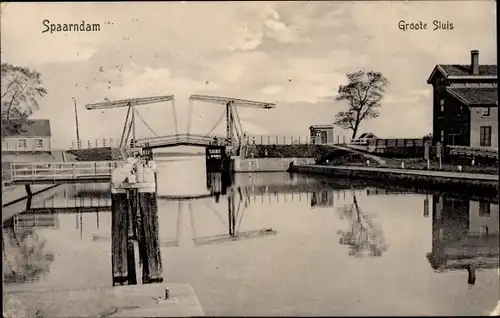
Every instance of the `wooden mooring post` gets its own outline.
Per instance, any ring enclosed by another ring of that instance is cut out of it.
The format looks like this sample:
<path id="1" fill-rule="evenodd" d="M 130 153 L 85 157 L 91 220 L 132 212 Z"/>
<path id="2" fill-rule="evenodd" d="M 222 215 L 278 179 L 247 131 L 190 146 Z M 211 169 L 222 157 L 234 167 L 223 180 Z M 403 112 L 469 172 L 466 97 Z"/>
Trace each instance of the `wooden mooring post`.
<path id="1" fill-rule="evenodd" d="M 111 199 L 112 197 L 112 243 L 112 268 L 113 286 L 127 284 L 136 284 L 135 263 L 133 245 L 129 237 L 129 200 L 127 190 L 118 189 L 112 189 Z"/>
<path id="2" fill-rule="evenodd" d="M 155 283 L 156 282 L 163 282 L 162 271 L 162 266 L 161 255 L 159 245 L 159 231 L 157 210 L 156 193 L 152 192 L 139 192 L 139 210 L 141 221 L 139 230 L 142 234 L 138 236 L 138 243 L 139 249 L 143 251 L 141 254 L 145 256 L 142 261 L 142 272 L 143 270 L 142 280 L 143 284 Z"/>
<path id="3" fill-rule="evenodd" d="M 147 162 L 130 159 L 125 165 L 116 169 L 112 173 L 112 251 L 113 285 L 120 284 L 137 284 L 135 261 L 134 241 L 136 240 L 139 251 L 140 263 L 143 271 L 142 280 L 143 284 L 162 282 L 162 265 L 159 244 L 158 217 L 157 213 L 155 164 L 151 161 Z"/>

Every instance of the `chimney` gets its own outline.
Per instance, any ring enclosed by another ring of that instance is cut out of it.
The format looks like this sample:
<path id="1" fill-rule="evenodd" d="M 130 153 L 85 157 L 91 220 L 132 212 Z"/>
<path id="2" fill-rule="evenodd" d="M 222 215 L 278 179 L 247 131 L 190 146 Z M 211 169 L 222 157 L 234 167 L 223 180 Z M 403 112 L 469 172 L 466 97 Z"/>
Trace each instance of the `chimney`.
<path id="1" fill-rule="evenodd" d="M 472 50 L 471 53 L 471 65 L 472 75 L 479 75 L 479 51 L 477 50 Z"/>

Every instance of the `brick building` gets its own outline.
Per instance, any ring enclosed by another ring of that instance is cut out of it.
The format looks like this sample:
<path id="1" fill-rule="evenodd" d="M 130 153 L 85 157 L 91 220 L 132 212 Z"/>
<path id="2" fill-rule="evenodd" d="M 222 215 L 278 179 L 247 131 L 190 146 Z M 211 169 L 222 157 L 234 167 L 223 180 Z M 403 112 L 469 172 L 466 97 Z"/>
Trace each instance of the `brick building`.
<path id="1" fill-rule="evenodd" d="M 440 64 L 435 66 L 427 82 L 433 86 L 433 144 L 440 142 L 444 145 L 468 146 L 473 147 L 498 147 L 498 116 L 497 65 L 479 65 L 479 51 L 473 50 L 471 54 L 471 60 L 469 65 L 447 64 Z"/>

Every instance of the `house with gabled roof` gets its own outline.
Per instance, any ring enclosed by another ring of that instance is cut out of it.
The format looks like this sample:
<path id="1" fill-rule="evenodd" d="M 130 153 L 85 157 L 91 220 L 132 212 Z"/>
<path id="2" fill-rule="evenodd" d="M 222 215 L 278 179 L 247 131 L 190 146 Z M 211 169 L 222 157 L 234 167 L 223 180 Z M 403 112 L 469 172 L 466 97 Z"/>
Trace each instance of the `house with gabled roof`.
<path id="1" fill-rule="evenodd" d="M 51 144 L 51 132 L 50 121 L 45 119 L 33 119 L 22 123 L 20 127 L 15 132 L 5 131 L 2 141 L 2 153 L 7 152 L 15 153 L 19 154 L 32 152 L 51 152 L 52 149 Z"/>
<path id="2" fill-rule="evenodd" d="M 472 49 L 470 64 L 439 64 L 435 66 L 426 83 L 433 85 L 433 144 L 439 142 L 445 146 L 450 145 L 460 146 L 498 148 L 498 108 L 497 65 L 479 65 L 479 51 Z"/>

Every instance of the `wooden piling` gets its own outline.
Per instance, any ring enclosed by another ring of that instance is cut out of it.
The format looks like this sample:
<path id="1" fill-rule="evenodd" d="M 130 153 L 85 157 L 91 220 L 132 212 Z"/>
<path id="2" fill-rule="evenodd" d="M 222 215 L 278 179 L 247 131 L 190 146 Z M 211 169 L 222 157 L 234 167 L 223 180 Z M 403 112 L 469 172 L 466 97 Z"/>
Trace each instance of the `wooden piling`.
<path id="1" fill-rule="evenodd" d="M 142 232 L 138 235 L 139 241 L 139 248 L 143 257 L 142 263 L 143 273 L 143 284 L 149 284 L 163 281 L 162 272 L 162 267 L 161 254 L 159 246 L 159 239 L 157 205 L 156 193 L 152 192 L 143 192 L 139 191 L 138 195 L 139 199 L 139 212 L 141 221 L 139 231 Z"/>
<path id="2" fill-rule="evenodd" d="M 129 239 L 137 240 L 137 218 L 138 208 L 137 199 L 138 201 L 137 189 L 129 189 L 128 192 L 128 204 L 129 202 L 128 209 L 128 220 L 129 224 L 128 231 L 128 235 Z"/>
<path id="3" fill-rule="evenodd" d="M 128 233 L 128 200 L 127 193 L 111 193 L 112 205 L 112 243 L 111 241 L 112 249 L 112 268 L 113 286 L 117 284 L 121 285 L 128 282 L 129 274 L 128 258 L 129 251 L 128 244 L 129 246 Z"/>

